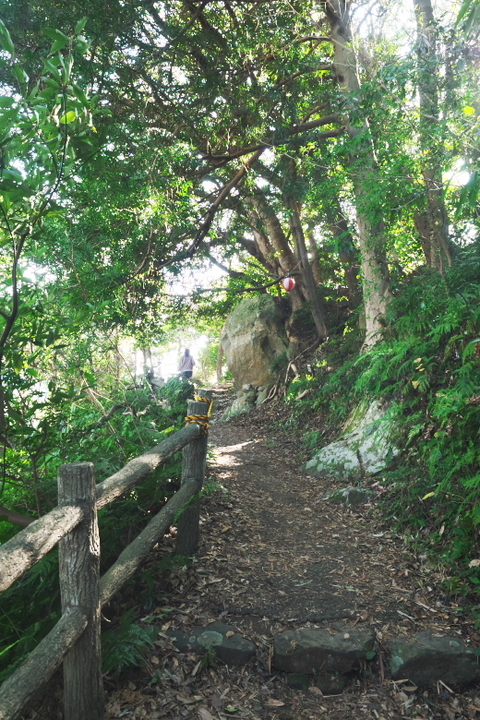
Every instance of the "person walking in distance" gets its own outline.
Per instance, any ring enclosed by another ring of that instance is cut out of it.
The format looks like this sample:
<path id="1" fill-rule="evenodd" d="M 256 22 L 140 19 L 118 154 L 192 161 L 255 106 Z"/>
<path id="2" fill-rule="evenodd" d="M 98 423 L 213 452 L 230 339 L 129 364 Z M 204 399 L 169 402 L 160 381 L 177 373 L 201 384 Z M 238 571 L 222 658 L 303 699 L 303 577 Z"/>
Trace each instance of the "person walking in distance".
<path id="1" fill-rule="evenodd" d="M 189 349 L 185 349 L 184 353 L 180 360 L 178 369 L 181 374 L 186 378 L 191 378 L 193 373 L 193 368 L 196 364 L 195 361 L 191 355 Z"/>

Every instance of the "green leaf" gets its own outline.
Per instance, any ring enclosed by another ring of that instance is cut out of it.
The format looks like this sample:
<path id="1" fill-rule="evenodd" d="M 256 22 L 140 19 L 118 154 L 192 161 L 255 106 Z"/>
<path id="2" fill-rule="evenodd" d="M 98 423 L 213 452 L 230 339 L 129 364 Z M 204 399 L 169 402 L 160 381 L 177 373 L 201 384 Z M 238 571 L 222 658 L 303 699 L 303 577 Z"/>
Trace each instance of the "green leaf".
<path id="1" fill-rule="evenodd" d="M 24 420 L 22 415 L 14 409 L 10 408 L 8 412 L 8 417 L 16 422 L 21 423 L 23 423 Z"/>
<path id="2" fill-rule="evenodd" d="M 9 32 L 4 23 L 0 19 L 0 47 L 11 55 L 15 54 L 14 53 L 14 46 L 10 36 Z"/>
<path id="3" fill-rule="evenodd" d="M 15 102 L 15 99 L 9 96 L 3 95 L 4 96 L 0 96 L 0 107 L 4 107 L 11 108 Z"/>
<path id="4" fill-rule="evenodd" d="M 19 65 L 15 65 L 11 70 L 12 74 L 20 83 L 24 84 L 28 83 L 29 79 L 29 77 L 23 68 Z"/>
<path id="5" fill-rule="evenodd" d="M 78 86 L 79 85 L 74 84 L 72 87 L 72 92 L 77 99 L 85 106 L 88 106 L 88 99 L 83 89 Z"/>
<path id="6" fill-rule="evenodd" d="M 76 48 L 78 52 L 82 54 L 86 52 L 90 45 L 89 41 L 87 41 L 83 36 L 79 36 L 76 43 Z"/>
<path id="7" fill-rule="evenodd" d="M 44 69 L 52 74 L 56 79 L 60 80 L 61 77 L 59 68 L 57 66 L 52 60 L 48 59 L 44 59 Z"/>
<path id="8" fill-rule="evenodd" d="M 68 124 L 76 120 L 77 118 L 75 111 L 69 111 L 64 115 L 60 118 L 59 122 L 62 124 Z"/>
<path id="9" fill-rule="evenodd" d="M 79 35 L 85 27 L 86 24 L 88 20 L 88 16 L 85 16 L 77 22 L 75 28 L 74 33 L 75 31 L 75 35 Z"/>
<path id="10" fill-rule="evenodd" d="M 57 52 L 67 46 L 70 42 L 68 38 L 64 39 L 59 39 L 54 42 L 51 48 L 51 52 L 52 54 Z"/>
<path id="11" fill-rule="evenodd" d="M 69 37 L 59 30 L 52 28 L 46 28 L 43 32 L 48 37 L 55 41 L 59 41 L 61 40 L 66 41 L 67 44 L 69 41 Z"/>
<path id="12" fill-rule="evenodd" d="M 6 655 L 7 652 L 17 644 L 21 640 L 18 640 L 13 643 L 5 647 L 0 648 L 0 658 L 2 658 L 2 656 Z M 8 517 L 6 516 L 0 516 L 0 519 Z"/>

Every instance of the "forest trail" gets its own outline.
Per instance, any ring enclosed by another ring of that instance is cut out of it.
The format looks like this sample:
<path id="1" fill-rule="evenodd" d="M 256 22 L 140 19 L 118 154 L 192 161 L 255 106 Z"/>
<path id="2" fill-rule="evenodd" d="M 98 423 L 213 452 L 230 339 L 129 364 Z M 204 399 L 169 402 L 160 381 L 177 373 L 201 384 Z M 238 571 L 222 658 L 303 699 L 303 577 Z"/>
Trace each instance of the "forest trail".
<path id="1" fill-rule="evenodd" d="M 193 566 L 156 573 L 155 606 L 147 620 L 163 614 L 156 651 L 151 653 L 145 669 L 130 678 L 128 686 L 110 693 L 108 717 L 224 720 L 229 716 L 254 720 L 353 720 L 357 718 L 380 720 L 411 718 L 417 720 L 456 720 L 480 717 L 480 689 L 474 687 L 458 693 L 442 686 L 417 690 L 409 684 L 388 679 L 382 642 L 390 636 L 411 636 L 427 629 L 435 634 L 460 636 L 477 645 L 479 639 L 457 603 L 441 590 L 441 575 L 407 550 L 394 533 L 380 524 L 374 502 L 355 510 L 323 500 L 326 492 L 336 487 L 333 481 L 308 477 L 299 470 L 304 459 L 298 436 L 291 435 L 281 424 L 281 406 L 271 404 L 226 424 L 214 419 L 209 438 L 211 450 L 207 483 L 216 483 L 216 490 L 203 499 L 201 547 Z M 339 695 L 326 697 L 315 687 L 302 691 L 288 688 L 283 675 L 271 669 L 273 638 L 280 632 L 307 626 L 334 629 L 336 625 L 374 628 L 378 642 L 376 659 Z M 193 627 L 221 620 L 257 645 L 257 658 L 244 668 L 228 668 L 212 659 L 202 661 L 193 653 L 178 653 L 167 634 L 173 629 L 188 633 Z M 151 569 L 158 567 L 158 555 L 170 551 L 175 539 L 171 537 L 150 560 Z"/>

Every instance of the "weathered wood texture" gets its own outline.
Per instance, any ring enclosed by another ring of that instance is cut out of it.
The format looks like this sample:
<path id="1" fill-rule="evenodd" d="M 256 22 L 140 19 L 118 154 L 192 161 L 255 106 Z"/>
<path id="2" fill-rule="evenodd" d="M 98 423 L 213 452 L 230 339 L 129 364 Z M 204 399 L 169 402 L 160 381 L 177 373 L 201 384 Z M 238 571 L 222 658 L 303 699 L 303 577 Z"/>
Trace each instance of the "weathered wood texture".
<path id="1" fill-rule="evenodd" d="M 64 658 L 63 668 L 64 676 L 64 697 L 65 717 L 69 720 L 102 720 L 104 716 L 104 695 L 103 691 L 100 630 L 101 624 L 99 589 L 100 567 L 100 544 L 96 508 L 96 490 L 93 463 L 78 463 L 60 466 L 58 481 L 58 503 L 69 501 L 84 508 L 84 520 L 59 542 L 60 587 L 63 613 L 78 606 L 86 614 L 88 621 L 87 628 Z"/>
<path id="2" fill-rule="evenodd" d="M 51 632 L 43 639 L 22 664 L 3 684 L 0 689 L 0 720 L 16 720 L 28 705 L 37 691 L 42 688 L 60 665 L 65 654 L 80 636 L 85 629 L 88 621 L 84 612 L 78 608 L 72 609 L 64 614 Z"/>
<path id="3" fill-rule="evenodd" d="M 159 512 L 142 532 L 120 555 L 116 562 L 102 577 L 100 583 L 100 599 L 102 605 L 106 603 L 134 573 L 151 550 L 173 522 L 176 516 L 183 506 L 201 488 L 197 482 L 186 482 Z"/>
<path id="4" fill-rule="evenodd" d="M 119 471 L 105 480 L 97 486 L 97 509 L 100 509 L 122 495 L 130 488 L 149 475 L 164 462 L 203 432 L 202 428 L 196 424 L 186 426 L 163 441 L 146 453 L 130 461 Z"/>
<path id="5" fill-rule="evenodd" d="M 206 458 L 206 437 L 202 425 L 191 423 L 146 453 L 131 461 L 120 471 L 95 487 L 91 463 L 80 463 L 59 472 L 72 475 L 59 489 L 60 505 L 46 515 L 32 523 L 0 548 L 0 592 L 5 590 L 61 541 L 60 557 L 62 581 L 62 603 L 64 612 L 59 622 L 0 689 L 0 720 L 15 720 L 31 701 L 33 696 L 49 679 L 65 657 L 66 705 L 66 719 L 71 720 L 101 720 L 103 716 L 103 691 L 100 680 L 99 607 L 108 601 L 134 572 L 175 519 L 182 508 L 202 487 L 205 459 L 201 462 L 203 472 L 185 470 L 181 487 L 139 536 L 122 552 L 117 561 L 98 583 L 99 547 L 96 511 L 122 495 L 185 446 L 199 438 Z M 79 666 L 83 666 L 82 679 L 78 680 Z M 89 662 L 85 662 L 86 650 L 91 653 Z M 79 544 L 79 555 L 72 547 Z M 202 403 L 202 415 L 206 404 Z"/>
<path id="6" fill-rule="evenodd" d="M 34 565 L 43 557 L 68 533 L 83 519 L 83 509 L 69 504 L 65 504 L 57 507 L 46 515 L 32 523 L 0 547 L 0 593 L 5 590 L 28 569 Z"/>
<path id="7" fill-rule="evenodd" d="M 200 535 L 199 525 L 200 521 L 200 497 L 192 500 L 180 516 L 177 523 L 177 537 L 175 553 L 186 557 L 194 555 L 198 551 Z M 193 480 L 197 482 L 201 490 L 205 478 L 208 435 L 206 428 L 204 433 L 184 447 L 182 457 L 182 483 Z M 187 413 L 190 416 L 196 415 L 207 416 L 209 411 L 212 395 L 212 391 L 200 390 L 199 397 L 204 398 L 209 402 L 201 400 L 189 401 Z"/>

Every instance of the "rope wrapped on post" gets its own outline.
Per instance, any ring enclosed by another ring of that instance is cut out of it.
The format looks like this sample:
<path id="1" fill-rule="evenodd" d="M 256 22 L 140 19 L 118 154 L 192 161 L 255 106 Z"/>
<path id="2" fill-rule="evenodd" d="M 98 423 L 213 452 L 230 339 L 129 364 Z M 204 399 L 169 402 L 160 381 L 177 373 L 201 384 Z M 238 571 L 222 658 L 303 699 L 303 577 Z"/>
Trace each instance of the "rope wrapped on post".
<path id="1" fill-rule="evenodd" d="M 213 403 L 212 399 L 208 398 L 201 397 L 196 394 L 195 399 L 196 402 L 203 402 L 208 403 L 208 410 L 207 414 L 192 414 L 185 417 L 186 424 L 191 424 L 195 423 L 203 427 L 205 433 L 207 433 L 210 425 L 209 420 L 211 414 Z"/>

